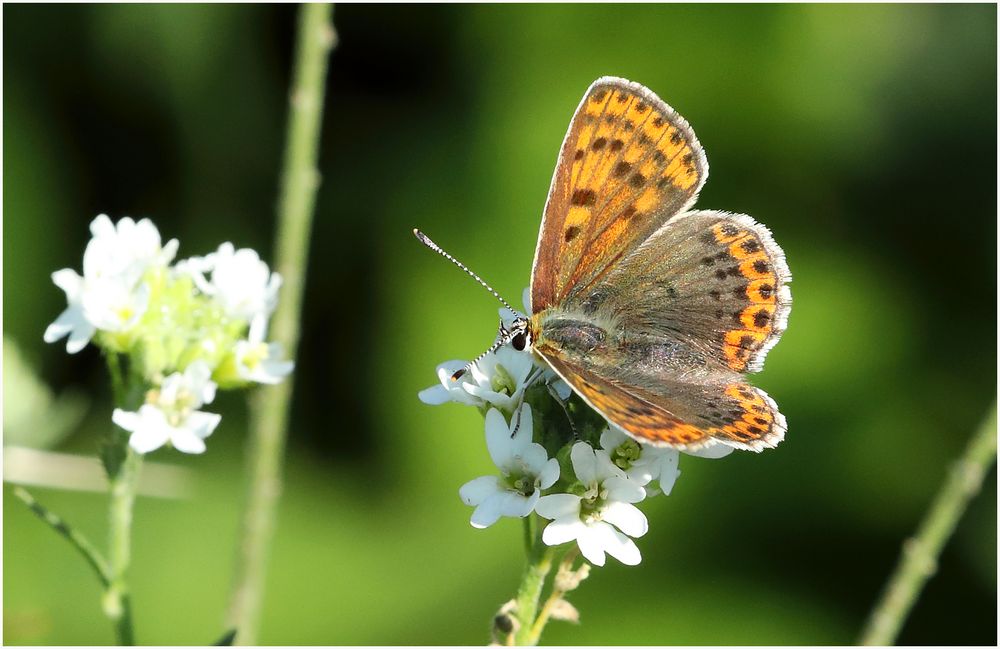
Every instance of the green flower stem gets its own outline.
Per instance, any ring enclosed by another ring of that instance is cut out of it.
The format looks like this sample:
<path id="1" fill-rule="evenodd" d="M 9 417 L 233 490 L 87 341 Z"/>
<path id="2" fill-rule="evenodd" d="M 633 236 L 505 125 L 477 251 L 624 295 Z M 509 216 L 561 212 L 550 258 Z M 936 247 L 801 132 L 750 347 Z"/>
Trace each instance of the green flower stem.
<path id="1" fill-rule="evenodd" d="M 127 578 L 130 556 L 133 511 L 142 459 L 128 444 L 128 436 L 118 429 L 113 429 L 109 443 L 115 449 L 121 449 L 121 462 L 116 469 L 109 468 L 109 523 L 108 574 L 102 603 L 105 614 L 114 623 L 118 645 L 134 645 L 134 631 Z M 117 407 L 127 407 L 128 385 L 122 370 L 120 355 L 114 352 L 106 352 L 106 361 L 111 379 L 114 402 Z"/>
<path id="2" fill-rule="evenodd" d="M 516 607 L 515 614 L 519 623 L 515 631 L 515 644 L 521 646 L 537 644 L 538 636 L 533 634 L 540 597 L 546 578 L 551 570 L 555 552 L 555 548 L 547 546 L 543 543 L 540 535 L 536 535 L 529 555 L 528 562 L 516 598 Z"/>
<path id="3" fill-rule="evenodd" d="M 535 542 L 537 522 L 534 515 L 530 515 L 523 518 L 523 537 L 526 555 L 530 557 L 533 546 Z"/>
<path id="4" fill-rule="evenodd" d="M 304 4 L 300 8 L 293 82 L 279 205 L 275 268 L 284 278 L 281 300 L 273 317 L 271 331 L 274 340 L 283 343 L 290 358 L 295 358 L 299 336 L 301 305 L 313 211 L 319 180 L 317 162 L 328 55 L 337 38 L 331 21 L 332 7 L 328 4 Z M 293 381 L 291 375 L 283 383 L 260 391 L 251 399 L 250 445 L 248 451 L 249 483 L 242 520 L 243 537 L 239 547 L 228 615 L 229 626 L 237 629 L 237 644 L 256 644 L 267 557 L 274 529 L 276 509 L 282 482 L 281 473 Z"/>
<path id="5" fill-rule="evenodd" d="M 550 594 L 533 624 L 525 644 L 537 645 L 540 636 L 557 605 L 566 593 L 559 586 L 558 572 L 570 571 L 573 563 L 579 554 L 578 547 L 574 545 L 563 556 Z"/>
<path id="6" fill-rule="evenodd" d="M 111 351 L 105 351 L 106 360 L 112 384 L 112 390 L 113 402 L 118 406 L 123 406 L 126 392 L 121 367 L 119 355 L 115 352 Z"/>
<path id="7" fill-rule="evenodd" d="M 862 645 L 889 645 L 894 643 L 901 628 L 927 580 L 934 574 L 938 557 L 972 498 L 979 492 L 983 478 L 995 461 L 997 450 L 997 411 L 994 402 L 991 412 L 969 442 L 964 454 L 953 466 L 945 482 L 932 504 L 916 535 L 905 541 L 899 562 L 880 599 L 872 611 L 860 639 Z"/>
<path id="8" fill-rule="evenodd" d="M 139 473 L 143 457 L 126 445 L 126 456 L 116 476 L 111 479 L 110 490 L 109 529 L 109 557 L 110 579 L 107 585 L 103 604 L 105 613 L 114 623 L 119 645 L 134 645 L 134 636 L 130 598 L 126 576 L 130 560 L 130 553 L 133 510 Z"/>
<path id="9" fill-rule="evenodd" d="M 111 581 L 111 572 L 107 562 L 97 549 L 91 544 L 89 540 L 78 531 L 71 527 L 62 519 L 48 510 L 36 500 L 31 494 L 21 487 L 13 487 L 13 494 L 28 506 L 31 511 L 58 533 L 67 539 L 83 556 L 88 563 L 94 570 L 103 587 L 107 588 Z"/>

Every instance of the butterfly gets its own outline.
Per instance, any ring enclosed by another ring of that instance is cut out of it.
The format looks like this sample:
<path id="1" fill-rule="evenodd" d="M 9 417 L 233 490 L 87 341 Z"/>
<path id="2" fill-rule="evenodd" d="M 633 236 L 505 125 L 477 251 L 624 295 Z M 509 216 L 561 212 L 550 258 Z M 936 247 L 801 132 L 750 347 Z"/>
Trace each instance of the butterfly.
<path id="1" fill-rule="evenodd" d="M 533 351 L 591 407 L 634 439 L 652 445 L 694 450 L 716 443 L 756 452 L 777 445 L 786 433 L 786 421 L 766 392 L 747 383 L 743 374 L 762 370 L 764 359 L 784 331 L 791 305 L 790 274 L 784 255 L 767 228 L 745 214 L 690 209 L 708 176 L 708 160 L 687 122 L 648 88 L 621 78 L 603 76 L 590 86 L 573 116 L 561 148 L 543 214 L 531 275 L 529 316 L 518 316 L 507 328 L 502 324 L 493 350 L 504 343 Z M 428 240 L 423 241 L 480 279 Z"/>

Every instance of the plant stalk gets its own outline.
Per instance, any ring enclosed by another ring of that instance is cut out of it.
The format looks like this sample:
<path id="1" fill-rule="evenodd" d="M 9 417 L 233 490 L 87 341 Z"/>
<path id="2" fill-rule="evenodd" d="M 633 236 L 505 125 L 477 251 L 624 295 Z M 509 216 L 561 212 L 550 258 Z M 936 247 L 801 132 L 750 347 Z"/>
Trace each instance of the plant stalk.
<path id="1" fill-rule="evenodd" d="M 937 560 L 944 546 L 952 534 L 972 498 L 979 492 L 983 478 L 995 461 L 997 450 L 997 411 L 994 402 L 991 412 L 971 439 L 962 457 L 954 463 L 944 484 L 934 500 L 916 534 L 904 542 L 898 565 L 890 578 L 880 599 L 873 609 L 859 641 L 862 645 L 892 645 L 925 584 L 936 571 Z"/>
<path id="2" fill-rule="evenodd" d="M 536 535 L 516 598 L 516 607 L 515 614 L 519 623 L 514 634 L 515 645 L 524 646 L 536 644 L 539 636 L 533 634 L 539 602 L 546 578 L 551 571 L 555 549 L 544 544 L 540 535 Z"/>
<path id="3" fill-rule="evenodd" d="M 328 4 L 303 4 L 300 8 L 294 69 L 277 223 L 275 267 L 284 279 L 281 299 L 272 320 L 271 338 L 283 344 L 290 358 L 295 359 L 299 340 L 301 306 L 315 198 L 320 179 L 317 164 L 328 55 L 337 40 L 331 20 L 332 6 Z M 282 486 L 282 465 L 294 376 L 290 376 L 282 383 L 257 392 L 250 400 L 250 439 L 248 453 L 248 485 L 242 520 L 242 540 L 238 549 L 234 581 L 228 612 L 228 626 L 237 630 L 236 644 L 257 644 L 267 559 L 275 525 L 276 510 Z"/>
<path id="4" fill-rule="evenodd" d="M 143 457 L 127 445 L 125 458 L 117 475 L 111 479 L 109 513 L 109 546 L 108 559 L 110 580 L 105 591 L 103 602 L 104 612 L 114 624 L 119 645 L 135 645 L 130 595 L 127 583 L 127 571 L 130 561 L 131 536 L 134 504 L 139 473 Z"/>
<path id="5" fill-rule="evenodd" d="M 537 645 L 542 632 L 559 602 L 567 592 L 560 587 L 559 572 L 568 572 L 572 569 L 572 565 L 579 553 L 577 547 L 573 545 L 563 556 L 556 576 L 553 581 L 553 586 L 551 591 L 536 619 L 532 625 L 526 644 Z"/>
<path id="6" fill-rule="evenodd" d="M 21 487 L 15 486 L 12 493 L 25 504 L 32 512 L 55 531 L 67 539 L 83 556 L 88 563 L 94 570 L 103 587 L 107 588 L 111 581 L 111 572 L 107 562 L 98 550 L 91 544 L 89 540 L 78 531 L 71 527 L 62 519 L 39 503 L 31 494 Z"/>

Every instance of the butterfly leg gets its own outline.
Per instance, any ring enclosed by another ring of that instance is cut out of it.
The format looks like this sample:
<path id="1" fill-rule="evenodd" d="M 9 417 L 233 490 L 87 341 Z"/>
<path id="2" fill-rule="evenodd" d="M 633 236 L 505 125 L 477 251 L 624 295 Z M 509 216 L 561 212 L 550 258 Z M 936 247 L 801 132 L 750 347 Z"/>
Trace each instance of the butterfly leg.
<path id="1" fill-rule="evenodd" d="M 519 429 L 521 422 L 521 416 L 523 409 L 523 402 L 522 406 L 518 407 L 516 415 L 516 421 L 511 433 L 512 440 L 516 435 Z"/>
<path id="2" fill-rule="evenodd" d="M 555 388 L 551 383 L 547 383 L 547 388 L 550 394 L 559 405 L 566 416 L 570 426 L 574 442 L 581 441 L 577 430 L 571 416 L 565 403 L 559 396 Z"/>

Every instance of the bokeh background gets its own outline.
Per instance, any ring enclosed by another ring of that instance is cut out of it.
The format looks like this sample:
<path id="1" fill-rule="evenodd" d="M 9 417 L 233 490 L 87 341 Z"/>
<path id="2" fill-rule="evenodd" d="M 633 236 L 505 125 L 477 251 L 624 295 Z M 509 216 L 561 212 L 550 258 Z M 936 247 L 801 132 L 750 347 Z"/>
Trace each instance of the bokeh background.
<path id="1" fill-rule="evenodd" d="M 854 641 L 907 536 L 996 396 L 996 6 L 761 6 L 347 6 L 334 11 L 340 42 L 332 57 L 321 151 L 322 182 L 312 244 L 285 490 L 270 568 L 261 642 L 286 644 L 484 644 L 491 616 L 514 592 L 523 563 L 519 523 L 508 520 L 485 531 L 472 529 L 456 489 L 490 469 L 478 413 L 456 405 L 425 407 L 415 393 L 434 382 L 436 362 L 477 355 L 494 337 L 497 306 L 489 295 L 412 240 L 418 225 L 515 301 L 526 284 L 552 166 L 572 112 L 591 80 L 608 73 L 634 79 L 652 88 L 691 122 L 707 152 L 712 172 L 698 205 L 749 213 L 772 228 L 794 273 L 791 325 L 756 382 L 774 395 L 790 422 L 787 439 L 777 450 L 711 461 L 685 457 L 674 495 L 647 502 L 651 531 L 639 541 L 644 563 L 598 569 L 571 599 L 582 611 L 583 625 L 551 624 L 542 641 L 551 644 L 840 644 Z M 49 273 L 79 265 L 94 215 L 151 217 L 166 238 L 179 237 L 182 256 L 207 253 L 225 239 L 270 254 L 295 20 L 294 6 L 6 6 L 3 11 L 3 262 L 5 442 L 91 456 L 110 421 L 110 398 L 101 358 L 93 347 L 73 357 L 41 334 L 65 304 Z M 242 394 L 225 393 L 212 407 L 225 416 L 201 458 L 161 450 L 152 460 L 189 468 L 196 486 L 188 499 L 142 499 L 137 503 L 132 578 L 138 638 L 145 643 L 209 643 L 221 635 L 243 491 L 246 408 Z M 4 486 L 3 639 L 8 644 L 112 643 L 93 575 L 66 543 L 32 517 Z M 899 640 L 906 644 L 997 643 L 996 471 L 966 515 Z M 36 496 L 97 540 L 103 540 L 105 499 L 99 494 L 38 488 Z"/>

